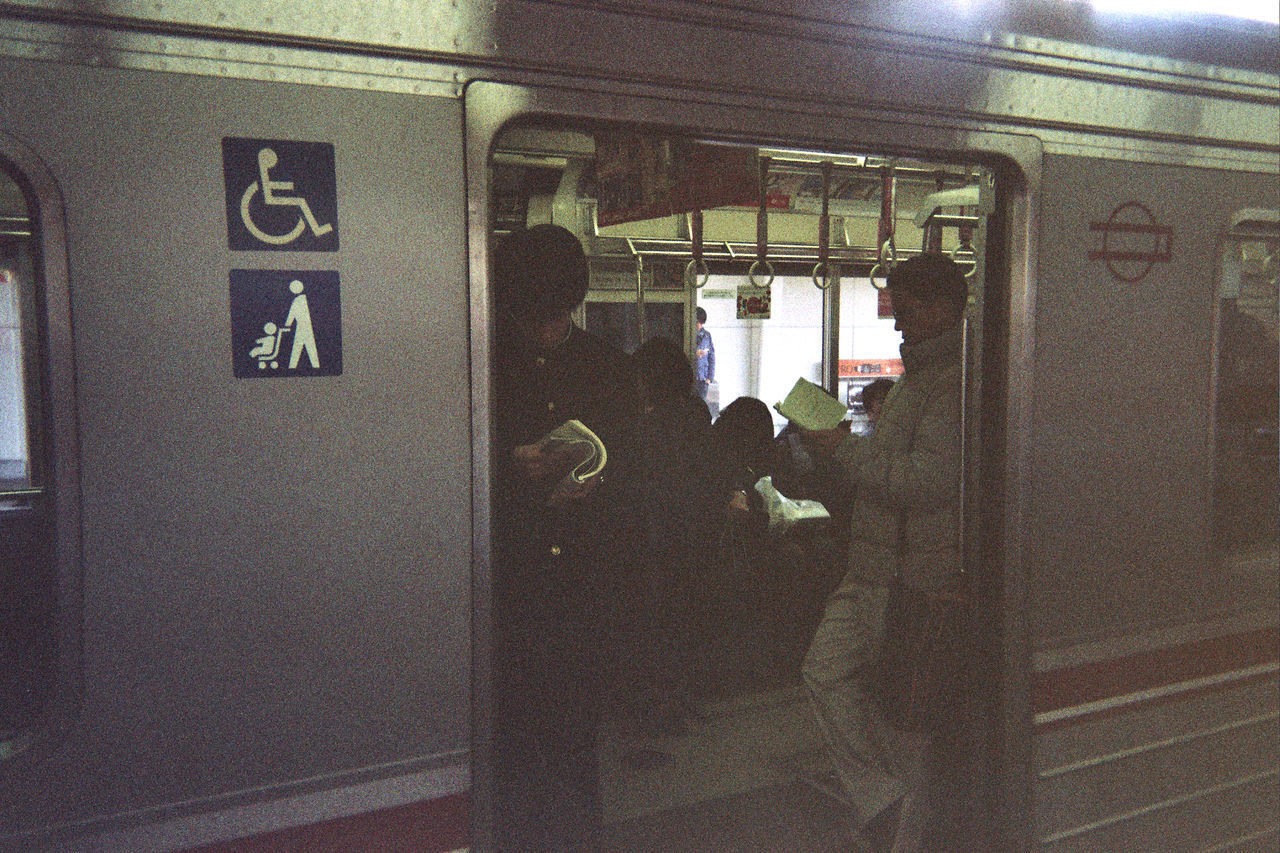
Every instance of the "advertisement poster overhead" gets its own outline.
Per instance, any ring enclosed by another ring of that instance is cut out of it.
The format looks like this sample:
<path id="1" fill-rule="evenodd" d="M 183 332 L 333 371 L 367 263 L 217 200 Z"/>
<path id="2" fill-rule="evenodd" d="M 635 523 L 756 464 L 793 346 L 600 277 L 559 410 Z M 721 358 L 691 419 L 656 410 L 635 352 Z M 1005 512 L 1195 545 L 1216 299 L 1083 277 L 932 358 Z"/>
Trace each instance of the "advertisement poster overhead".
<path id="1" fill-rule="evenodd" d="M 597 200 L 597 222 L 601 227 L 733 205 L 754 206 L 758 204 L 758 162 L 755 150 L 625 133 L 602 133 L 595 136 L 594 194 Z"/>

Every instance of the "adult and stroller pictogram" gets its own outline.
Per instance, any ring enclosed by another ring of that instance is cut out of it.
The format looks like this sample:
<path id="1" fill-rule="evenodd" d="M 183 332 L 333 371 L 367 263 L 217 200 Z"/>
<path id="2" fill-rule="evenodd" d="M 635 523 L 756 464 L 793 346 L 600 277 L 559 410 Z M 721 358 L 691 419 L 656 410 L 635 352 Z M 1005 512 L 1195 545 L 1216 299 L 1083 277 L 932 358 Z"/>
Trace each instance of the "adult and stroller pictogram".
<path id="1" fill-rule="evenodd" d="M 229 248 L 238 250 L 334 251 L 338 249 L 335 160 L 332 144 L 295 141 L 225 138 L 222 140 Z"/>
<path id="2" fill-rule="evenodd" d="M 282 376 L 313 376 L 340 375 L 342 371 L 342 350 L 340 295 L 337 271 L 231 270 L 230 297 L 234 375 L 238 378 Z"/>

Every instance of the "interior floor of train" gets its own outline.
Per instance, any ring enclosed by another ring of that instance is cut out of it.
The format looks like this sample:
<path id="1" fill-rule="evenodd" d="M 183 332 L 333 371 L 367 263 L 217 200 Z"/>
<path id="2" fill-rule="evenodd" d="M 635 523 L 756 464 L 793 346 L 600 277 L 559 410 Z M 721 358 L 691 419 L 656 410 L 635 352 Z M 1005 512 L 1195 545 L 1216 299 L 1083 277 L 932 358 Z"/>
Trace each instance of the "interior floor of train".
<path id="1" fill-rule="evenodd" d="M 819 771 L 824 767 L 820 736 L 801 686 L 795 685 L 699 704 L 684 718 L 681 734 L 654 736 L 641 734 L 635 717 L 616 717 L 602 727 L 598 743 L 601 796 L 605 823 L 603 849 L 610 851 L 697 851 L 711 853 L 718 851 L 827 851 L 841 849 L 851 830 L 842 803 L 803 781 L 804 771 Z"/>

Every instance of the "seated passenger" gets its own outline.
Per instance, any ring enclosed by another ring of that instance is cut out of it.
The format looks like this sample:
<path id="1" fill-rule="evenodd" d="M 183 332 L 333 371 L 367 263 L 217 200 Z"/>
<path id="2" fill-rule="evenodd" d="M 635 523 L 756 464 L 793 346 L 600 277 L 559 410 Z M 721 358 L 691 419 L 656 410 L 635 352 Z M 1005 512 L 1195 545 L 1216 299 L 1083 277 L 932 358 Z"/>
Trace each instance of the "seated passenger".
<path id="1" fill-rule="evenodd" d="M 773 562 L 793 563 L 791 556 L 779 556 L 766 532 L 768 518 L 755 484 L 761 477 L 772 474 L 777 460 L 773 436 L 773 421 L 768 407 L 758 399 L 739 397 L 721 411 L 711 430 L 711 488 L 715 499 L 718 522 L 707 550 L 714 571 L 703 594 L 705 643 L 711 659 L 719 662 L 715 672 L 707 673 L 707 688 L 722 694 L 758 689 L 772 677 L 776 658 L 771 576 Z"/>
<path id="2" fill-rule="evenodd" d="M 716 484 L 724 497 L 726 511 L 744 516 L 750 513 L 753 504 L 758 506 L 759 498 L 753 487 L 760 477 L 771 474 L 777 460 L 773 444 L 774 431 L 772 417 L 766 404 L 755 398 L 739 397 L 722 410 L 712 429 L 712 457 L 715 461 Z"/>

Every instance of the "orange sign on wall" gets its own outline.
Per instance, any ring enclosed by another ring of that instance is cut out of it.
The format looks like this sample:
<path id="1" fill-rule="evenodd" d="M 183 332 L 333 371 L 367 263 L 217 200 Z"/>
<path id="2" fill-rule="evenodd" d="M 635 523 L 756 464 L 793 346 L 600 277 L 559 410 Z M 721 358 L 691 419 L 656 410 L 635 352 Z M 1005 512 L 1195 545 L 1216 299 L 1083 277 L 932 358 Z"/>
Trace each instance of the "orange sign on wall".
<path id="1" fill-rule="evenodd" d="M 892 359 L 840 359 L 838 363 L 838 374 L 840 378 L 870 378 L 893 377 L 902 375 L 904 371 L 902 359 Z"/>

